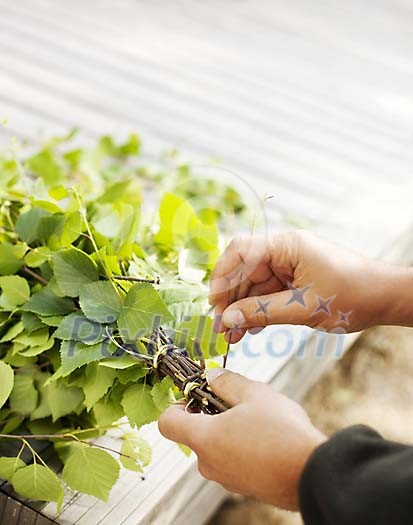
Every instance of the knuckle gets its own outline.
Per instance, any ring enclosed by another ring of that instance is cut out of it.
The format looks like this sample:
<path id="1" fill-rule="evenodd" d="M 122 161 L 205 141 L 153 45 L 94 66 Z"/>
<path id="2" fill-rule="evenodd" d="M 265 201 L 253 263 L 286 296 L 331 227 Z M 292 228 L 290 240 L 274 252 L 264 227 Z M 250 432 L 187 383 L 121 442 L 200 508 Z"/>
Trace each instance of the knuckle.
<path id="1" fill-rule="evenodd" d="M 261 307 L 259 302 L 257 299 L 249 305 L 247 301 L 245 305 L 241 305 L 241 310 L 245 318 L 249 320 L 249 324 L 254 326 L 261 327 L 265 327 L 271 322 L 269 313 L 267 309 Z"/>

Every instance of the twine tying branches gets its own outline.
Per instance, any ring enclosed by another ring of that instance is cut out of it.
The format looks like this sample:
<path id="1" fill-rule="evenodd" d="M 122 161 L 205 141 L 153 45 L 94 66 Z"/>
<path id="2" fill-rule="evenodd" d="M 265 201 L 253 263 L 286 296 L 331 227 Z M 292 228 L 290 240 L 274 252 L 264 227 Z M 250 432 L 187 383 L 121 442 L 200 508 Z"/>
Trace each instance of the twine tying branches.
<path id="1" fill-rule="evenodd" d="M 140 340 L 145 346 L 149 354 L 144 354 L 138 351 L 135 346 L 121 343 L 107 329 L 107 335 L 120 350 L 135 357 L 149 366 L 149 372 L 157 373 L 160 378 L 170 376 L 177 387 L 182 393 L 187 403 L 187 407 L 209 414 L 217 414 L 225 411 L 229 408 L 212 392 L 207 381 L 203 358 L 200 363 L 190 357 L 187 352 L 174 344 L 161 328 L 157 328 L 152 332 L 151 336 Z M 197 353 L 201 352 L 198 344 L 196 345 Z"/>

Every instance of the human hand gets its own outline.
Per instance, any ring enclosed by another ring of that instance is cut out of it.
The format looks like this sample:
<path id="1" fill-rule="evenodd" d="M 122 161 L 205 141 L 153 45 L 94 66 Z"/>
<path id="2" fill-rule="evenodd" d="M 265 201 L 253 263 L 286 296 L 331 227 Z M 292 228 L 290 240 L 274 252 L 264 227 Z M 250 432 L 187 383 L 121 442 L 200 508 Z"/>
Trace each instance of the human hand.
<path id="1" fill-rule="evenodd" d="M 327 331 L 337 331 L 355 332 L 377 324 L 410 324 L 400 313 L 401 320 L 394 313 L 404 307 L 394 307 L 400 302 L 403 288 L 402 281 L 410 278 L 410 294 L 413 290 L 413 274 L 405 275 L 408 270 L 364 258 L 328 243 L 307 232 L 299 231 L 290 233 L 271 236 L 267 239 L 248 237 L 233 240 L 222 255 L 211 275 L 210 303 L 215 306 L 216 331 L 225 332 L 227 340 L 234 343 L 240 340 L 246 331 L 271 324 L 300 324 Z M 405 299 L 409 306 L 412 301 Z"/>
<path id="2" fill-rule="evenodd" d="M 214 393 L 233 407 L 223 413 L 211 416 L 201 413 L 191 413 L 186 411 L 184 405 L 173 405 L 162 414 L 158 423 L 161 433 L 167 438 L 190 447 L 197 454 L 199 471 L 205 478 L 218 482 L 230 491 L 253 497 L 265 502 L 290 510 L 298 510 L 298 486 L 302 471 L 309 457 L 317 446 L 325 441 L 326 437 L 313 426 L 307 415 L 301 407 L 266 384 L 249 380 L 242 376 L 223 369 L 213 369 L 208 372 L 209 384 Z"/>

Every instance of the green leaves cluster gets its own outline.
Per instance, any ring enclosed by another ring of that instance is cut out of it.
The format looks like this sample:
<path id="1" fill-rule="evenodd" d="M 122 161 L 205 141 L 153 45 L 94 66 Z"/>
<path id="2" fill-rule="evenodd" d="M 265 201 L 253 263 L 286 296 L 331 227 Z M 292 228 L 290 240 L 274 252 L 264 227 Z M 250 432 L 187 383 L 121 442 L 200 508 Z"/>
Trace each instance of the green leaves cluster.
<path id="1" fill-rule="evenodd" d="M 110 137 L 104 137 L 91 150 L 67 149 L 71 135 L 62 139 L 52 139 L 27 160 L 17 161 L 14 152 L 0 153 L 0 477 L 11 482 L 17 492 L 28 498 L 62 503 L 65 486 L 106 500 L 123 467 L 139 473 L 150 462 L 151 450 L 136 429 L 155 420 L 178 394 L 170 378 L 162 380 L 140 361 L 119 349 L 119 343 L 132 346 L 142 352 L 146 351 L 142 342 L 158 325 L 175 331 L 177 344 L 185 348 L 196 358 L 201 350 L 205 358 L 223 353 L 226 346 L 221 336 L 213 335 L 211 319 L 204 315 L 207 310 L 205 281 L 218 255 L 218 216 L 204 211 L 198 214 L 187 200 L 185 192 L 167 193 L 161 197 L 156 224 L 146 224 L 142 212 L 143 195 L 151 177 L 156 180 L 139 161 L 140 141 L 135 134 L 118 146 Z M 63 463 L 61 477 L 49 469 L 31 445 L 31 436 L 52 441 Z M 111 453 L 91 444 L 90 439 L 103 435 L 108 428 L 118 428 L 119 448 Z M 20 440 L 22 447 L 16 458 L 2 453 L 2 443 L 10 439 Z M 233 190 L 226 190 L 221 206 L 240 207 Z M 33 459 L 26 464 L 21 458 L 24 449 L 30 451 Z M 124 432 L 119 422 L 126 415 L 130 425 Z M 178 168 L 179 178 L 184 179 L 189 171 Z"/>

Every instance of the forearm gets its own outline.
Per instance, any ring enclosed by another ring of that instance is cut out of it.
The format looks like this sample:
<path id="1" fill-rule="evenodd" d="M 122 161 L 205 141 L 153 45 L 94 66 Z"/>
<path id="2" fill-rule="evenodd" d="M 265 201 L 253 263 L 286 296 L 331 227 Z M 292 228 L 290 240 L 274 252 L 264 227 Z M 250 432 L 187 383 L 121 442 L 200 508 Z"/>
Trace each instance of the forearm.
<path id="1" fill-rule="evenodd" d="M 378 433 L 368 427 L 356 426 L 344 430 L 338 433 L 314 452 L 304 469 L 300 483 L 300 507 L 305 525 L 364 525 L 368 524 L 383 525 L 407 525 L 412 522 L 413 508 L 413 500 L 411 496 L 413 489 L 413 447 L 384 440 Z"/>
<path id="2" fill-rule="evenodd" d="M 378 274 L 376 285 L 378 289 L 377 299 L 378 315 L 378 322 L 375 324 L 388 325 L 413 326 L 413 268 L 408 268 L 390 265 L 382 265 Z"/>

